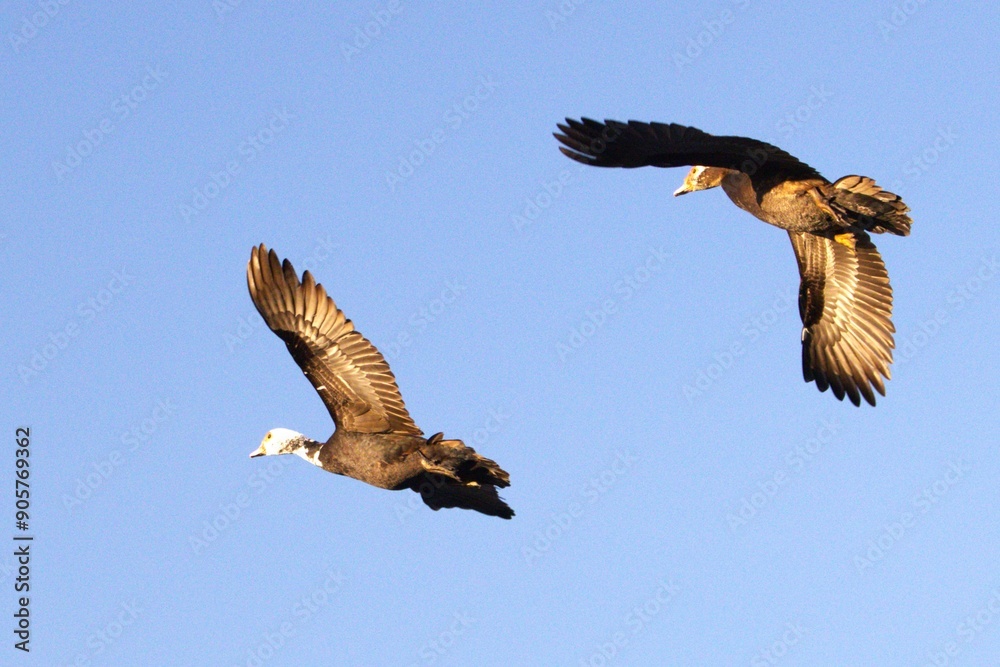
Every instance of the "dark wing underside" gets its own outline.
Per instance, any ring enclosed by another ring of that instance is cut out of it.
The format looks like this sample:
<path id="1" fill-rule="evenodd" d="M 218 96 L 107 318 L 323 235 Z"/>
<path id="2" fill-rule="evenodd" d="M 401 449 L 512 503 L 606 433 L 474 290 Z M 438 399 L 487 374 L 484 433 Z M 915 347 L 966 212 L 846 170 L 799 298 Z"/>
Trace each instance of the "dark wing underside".
<path id="1" fill-rule="evenodd" d="M 476 485 L 455 483 L 451 478 L 431 473 L 424 473 L 411 481 L 411 488 L 420 495 L 427 506 L 436 511 L 442 508 L 457 508 L 474 510 L 490 516 L 495 516 L 505 519 L 511 519 L 515 513 L 498 494 L 497 487 L 492 484 L 482 484 Z"/>
<path id="2" fill-rule="evenodd" d="M 623 122 L 607 120 L 603 123 L 585 117 L 579 121 L 567 118 L 565 124 L 557 124 L 562 133 L 553 135 L 564 145 L 559 148 L 565 155 L 581 163 L 594 166 L 631 168 L 645 166 L 669 167 L 690 166 L 709 166 L 738 170 L 751 175 L 763 176 L 779 172 L 789 178 L 823 178 L 815 170 L 784 151 L 768 143 L 748 138 L 731 136 L 715 136 L 694 128 L 675 124 L 647 123 L 636 121 Z"/>
<path id="3" fill-rule="evenodd" d="M 255 306 L 267 324 L 286 344 L 291 354 L 320 395 L 338 428 L 348 431 L 366 433 L 392 432 L 416 435 L 422 435 L 407 412 L 392 373 L 380 352 L 358 332 L 307 270 L 300 282 L 292 265 L 287 259 L 282 264 L 274 251 L 262 244 L 253 249 L 247 272 L 248 287 Z"/>
<path id="4" fill-rule="evenodd" d="M 831 388 L 839 400 L 846 395 L 857 406 L 862 396 L 870 405 L 875 405 L 874 389 L 885 396 L 883 378 L 890 379 L 889 366 L 892 360 L 894 326 L 890 319 L 892 308 L 892 292 L 885 267 L 875 247 L 865 232 L 855 231 L 839 236 L 849 244 L 836 241 L 831 233 L 827 235 L 799 232 L 789 232 L 801 276 L 799 307 L 803 323 L 802 344 L 803 375 L 806 381 L 814 381 L 821 391 Z M 849 245 L 851 235 L 854 243 L 853 250 Z"/>

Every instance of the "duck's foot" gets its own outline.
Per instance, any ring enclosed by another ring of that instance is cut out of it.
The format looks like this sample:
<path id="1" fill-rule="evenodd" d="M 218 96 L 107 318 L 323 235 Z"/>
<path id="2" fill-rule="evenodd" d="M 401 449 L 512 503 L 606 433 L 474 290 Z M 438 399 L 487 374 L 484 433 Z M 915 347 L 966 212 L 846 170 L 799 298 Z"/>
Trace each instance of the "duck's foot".
<path id="1" fill-rule="evenodd" d="M 853 251 L 856 249 L 856 240 L 853 233 L 848 232 L 846 233 L 836 234 L 833 238 L 836 242 L 849 248 Z"/>

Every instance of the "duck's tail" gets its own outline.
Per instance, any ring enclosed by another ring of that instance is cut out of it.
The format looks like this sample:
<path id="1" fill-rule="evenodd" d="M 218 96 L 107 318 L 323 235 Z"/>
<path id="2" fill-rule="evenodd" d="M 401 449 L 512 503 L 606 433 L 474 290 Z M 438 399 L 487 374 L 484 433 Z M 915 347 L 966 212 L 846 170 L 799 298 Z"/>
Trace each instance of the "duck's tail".
<path id="1" fill-rule="evenodd" d="M 409 487 L 420 494 L 425 504 L 435 510 L 445 507 L 455 507 L 475 510 L 488 515 L 509 519 L 514 516 L 514 511 L 498 496 L 497 489 L 509 486 L 509 474 L 493 461 L 479 455 L 460 440 L 444 440 L 442 434 L 438 433 L 431 437 L 418 453 L 425 472 L 413 480 Z"/>
<path id="2" fill-rule="evenodd" d="M 912 220 L 907 214 L 909 208 L 898 195 L 884 190 L 869 177 L 850 175 L 836 181 L 831 190 L 830 204 L 839 213 L 856 226 L 873 233 L 889 232 L 901 236 L 909 236 Z"/>

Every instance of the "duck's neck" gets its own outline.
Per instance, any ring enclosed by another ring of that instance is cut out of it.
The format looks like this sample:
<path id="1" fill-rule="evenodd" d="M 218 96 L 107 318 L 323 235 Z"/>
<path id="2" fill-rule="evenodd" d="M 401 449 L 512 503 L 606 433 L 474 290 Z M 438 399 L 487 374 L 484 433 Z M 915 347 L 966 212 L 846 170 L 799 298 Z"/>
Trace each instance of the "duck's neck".
<path id="1" fill-rule="evenodd" d="M 299 456 L 310 463 L 321 466 L 323 465 L 320 461 L 320 454 L 325 444 L 308 438 L 303 437 L 301 445 L 296 448 L 293 453 Z"/>

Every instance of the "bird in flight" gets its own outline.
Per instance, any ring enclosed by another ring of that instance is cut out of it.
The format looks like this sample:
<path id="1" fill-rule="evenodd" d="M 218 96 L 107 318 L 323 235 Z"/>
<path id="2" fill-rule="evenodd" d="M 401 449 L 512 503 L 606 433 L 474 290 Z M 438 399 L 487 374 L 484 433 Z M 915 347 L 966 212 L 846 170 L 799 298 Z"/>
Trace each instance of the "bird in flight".
<path id="1" fill-rule="evenodd" d="M 263 244 L 252 249 L 246 272 L 250 296 L 267 325 L 283 342 L 326 406 L 337 428 L 324 444 L 289 429 L 277 428 L 268 432 L 251 456 L 295 454 L 327 471 L 390 490 L 410 489 L 420 494 L 425 504 L 435 510 L 445 507 L 469 509 L 509 520 L 515 513 L 498 495 L 497 488 L 509 487 L 509 475 L 493 461 L 481 456 L 460 440 L 444 439 L 440 432 L 426 439 L 408 414 L 393 375 L 381 353 L 358 331 L 307 270 L 300 281 L 290 261 L 281 262 L 275 252 Z"/>
<path id="2" fill-rule="evenodd" d="M 907 207 L 897 195 L 881 189 L 870 177 L 850 175 L 831 183 L 812 168 L 773 145 L 750 138 L 712 135 L 695 128 L 674 124 L 566 119 L 556 134 L 562 154 L 581 163 L 601 167 L 692 167 L 674 196 L 721 186 L 734 204 L 763 221 L 788 231 L 800 272 L 799 309 L 802 322 L 802 365 L 805 382 L 814 381 L 821 392 L 830 388 L 840 401 L 846 396 L 858 407 L 862 398 L 875 406 L 874 390 L 885 396 L 884 379 L 889 380 L 895 329 L 891 321 L 892 293 L 886 269 L 868 233 L 909 234 L 911 225 Z"/>

